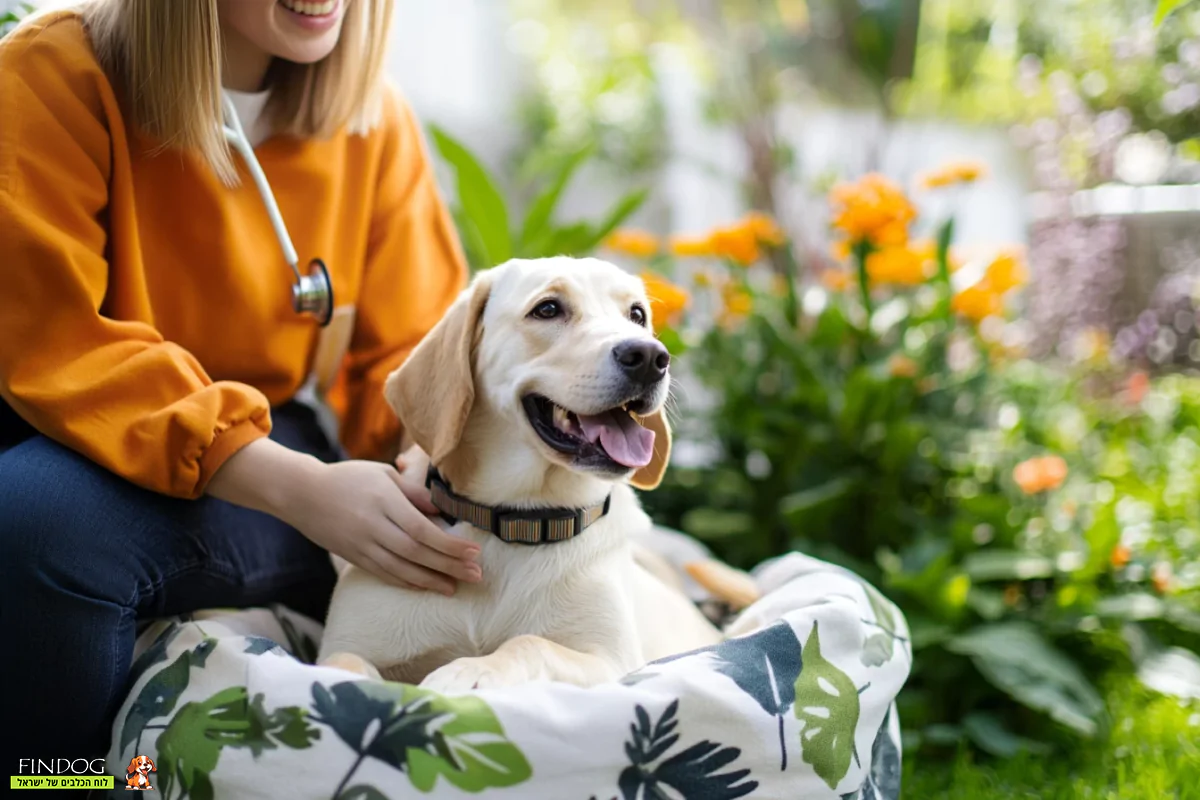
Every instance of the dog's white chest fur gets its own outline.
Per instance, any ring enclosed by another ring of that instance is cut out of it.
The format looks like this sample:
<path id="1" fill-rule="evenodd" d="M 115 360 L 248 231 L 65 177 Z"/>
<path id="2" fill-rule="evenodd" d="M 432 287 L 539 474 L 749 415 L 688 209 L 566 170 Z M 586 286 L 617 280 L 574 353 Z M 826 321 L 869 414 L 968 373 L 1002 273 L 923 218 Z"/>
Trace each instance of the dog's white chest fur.
<path id="1" fill-rule="evenodd" d="M 489 655 L 516 636 L 529 635 L 603 651 L 619 672 L 633 669 L 643 660 L 634 620 L 631 573 L 635 569 L 627 531 L 650 524 L 628 486 L 615 486 L 609 513 L 570 541 L 532 546 L 505 543 L 491 534 L 462 523 L 451 530 L 480 544 L 484 580 L 477 584 L 461 583 L 453 597 L 391 586 L 362 570 L 350 566 L 341 576 L 332 601 L 320 658 L 339 652 L 353 652 L 377 667 L 384 677 L 416 683 L 453 659 Z"/>

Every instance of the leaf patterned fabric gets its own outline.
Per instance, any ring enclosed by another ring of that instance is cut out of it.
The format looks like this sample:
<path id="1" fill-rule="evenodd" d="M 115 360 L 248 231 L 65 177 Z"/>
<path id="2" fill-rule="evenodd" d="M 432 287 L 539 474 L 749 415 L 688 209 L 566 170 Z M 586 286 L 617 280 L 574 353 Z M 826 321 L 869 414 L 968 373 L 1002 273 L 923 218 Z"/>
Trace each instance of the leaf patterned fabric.
<path id="1" fill-rule="evenodd" d="M 117 717 L 107 764 L 127 764 L 134 755 L 148 755 L 158 763 L 157 789 L 164 800 L 254 797 L 350 799 L 495 797 L 527 800 L 692 798 L 699 800 L 769 797 L 828 799 L 850 797 L 895 800 L 900 794 L 899 722 L 893 702 L 912 664 L 905 619 L 891 603 L 851 572 L 798 554 L 789 554 L 758 569 L 754 577 L 766 594 L 726 627 L 731 638 L 717 646 L 656 661 L 617 682 L 587 689 L 561 684 L 540 684 L 446 696 L 408 685 L 367 681 L 354 674 L 310 664 L 321 626 L 286 609 L 216 610 L 158 622 L 139 639 L 131 691 Z"/>

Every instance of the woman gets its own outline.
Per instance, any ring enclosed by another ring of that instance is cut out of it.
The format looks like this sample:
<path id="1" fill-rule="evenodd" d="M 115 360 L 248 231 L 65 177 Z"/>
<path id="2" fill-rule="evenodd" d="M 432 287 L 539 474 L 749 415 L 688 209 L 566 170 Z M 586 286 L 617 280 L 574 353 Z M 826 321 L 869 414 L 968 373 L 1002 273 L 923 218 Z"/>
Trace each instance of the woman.
<path id="1" fill-rule="evenodd" d="M 104 752 L 113 715 L 122 700 L 138 621 L 202 608 L 279 602 L 321 619 L 334 579 L 327 550 L 398 583 L 452 593 L 455 580 L 480 580 L 474 546 L 440 531 L 421 511 L 432 511 L 421 487 L 406 485 L 385 458 L 400 441 L 399 425 L 381 397 L 383 381 L 440 316 L 466 281 L 464 263 L 410 110 L 381 83 L 391 0 L 89 0 L 77 10 L 52 12 L 27 21 L 0 43 L 0 477 L 0 627 L 11 647 L 0 682 L 10 757 L 79 758 Z M 320 327 L 291 309 L 291 275 L 250 174 L 226 146 L 219 128 L 222 90 L 232 94 L 303 264 L 320 256 L 330 268 L 339 324 L 354 323 L 332 397 L 342 417 L 341 443 L 329 442 L 310 407 L 294 401 L 314 358 Z"/>

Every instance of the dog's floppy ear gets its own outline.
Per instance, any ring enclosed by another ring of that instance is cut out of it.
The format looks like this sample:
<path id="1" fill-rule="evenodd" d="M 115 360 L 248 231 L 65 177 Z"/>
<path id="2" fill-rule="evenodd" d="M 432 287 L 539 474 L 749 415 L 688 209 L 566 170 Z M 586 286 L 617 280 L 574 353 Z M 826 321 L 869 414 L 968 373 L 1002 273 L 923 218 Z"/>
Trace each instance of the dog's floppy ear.
<path id="1" fill-rule="evenodd" d="M 157 771 L 156 766 L 153 760 L 148 757 L 147 756 L 147 761 L 149 761 L 150 765 L 150 770 L 151 772 L 155 772 Z"/>
<path id="2" fill-rule="evenodd" d="M 645 466 L 637 470 L 630 479 L 630 483 L 636 488 L 644 490 L 652 490 L 660 484 L 670 459 L 671 445 L 671 430 L 664 411 L 660 410 L 640 419 L 642 426 L 656 433 L 651 461 Z"/>
<path id="3" fill-rule="evenodd" d="M 136 762 L 137 758 L 136 756 L 131 759 L 126 769 L 126 774 L 130 774 L 137 771 L 137 766 Z"/>
<path id="4" fill-rule="evenodd" d="M 491 290 L 492 277 L 490 269 L 477 275 L 470 286 L 457 298 L 443 317 L 421 341 L 402 365 L 388 377 L 384 390 L 386 399 L 399 418 L 408 436 L 426 452 L 435 467 L 456 448 L 474 402 L 473 353 L 480 331 L 480 321 Z"/>

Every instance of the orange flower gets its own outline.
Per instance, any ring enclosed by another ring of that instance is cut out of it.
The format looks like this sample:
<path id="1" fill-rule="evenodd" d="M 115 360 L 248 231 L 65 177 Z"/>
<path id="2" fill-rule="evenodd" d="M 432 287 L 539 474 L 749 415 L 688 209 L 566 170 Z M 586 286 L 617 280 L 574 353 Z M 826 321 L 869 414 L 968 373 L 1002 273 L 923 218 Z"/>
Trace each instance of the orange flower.
<path id="1" fill-rule="evenodd" d="M 733 284 L 729 284 L 722 291 L 725 312 L 739 318 L 748 315 L 752 309 L 753 303 L 751 295 L 743 289 Z"/>
<path id="2" fill-rule="evenodd" d="M 729 282 L 722 286 L 721 293 L 723 306 L 717 316 L 717 321 L 720 326 L 726 329 L 732 328 L 752 312 L 753 306 L 753 301 L 751 296 L 745 289 L 733 282 Z"/>
<path id="3" fill-rule="evenodd" d="M 1057 488 L 1064 482 L 1069 470 L 1065 460 L 1055 454 L 1027 459 L 1019 464 L 1013 469 L 1013 479 L 1024 493 L 1032 495 Z"/>
<path id="4" fill-rule="evenodd" d="M 1149 390 L 1150 386 L 1150 380 L 1148 374 L 1144 371 L 1138 370 L 1131 374 L 1128 379 L 1125 392 L 1125 398 L 1127 403 L 1131 405 L 1139 405 L 1145 397 Z"/>
<path id="5" fill-rule="evenodd" d="M 864 176 L 857 182 L 837 185 L 829 192 L 833 214 L 832 225 L 845 233 L 853 243 L 866 239 L 879 246 L 902 245 L 907 239 L 907 226 L 916 216 L 916 210 L 898 185 L 882 175 L 872 173 Z"/>
<path id="6" fill-rule="evenodd" d="M 852 285 L 854 281 L 851 275 L 845 270 L 833 268 L 823 270 L 820 274 L 820 281 L 825 288 L 831 291 L 840 292 L 846 290 Z"/>
<path id="7" fill-rule="evenodd" d="M 971 183 L 986 175 L 987 171 L 986 165 L 979 161 L 967 160 L 946 162 L 944 165 L 921 176 L 918 181 L 919 185 L 927 189 L 942 187 L 958 183 Z"/>
<path id="8" fill-rule="evenodd" d="M 1172 585 L 1172 573 L 1170 565 L 1166 562 L 1157 562 L 1151 570 L 1151 582 L 1156 591 L 1162 594 L 1168 593 Z"/>
<path id="9" fill-rule="evenodd" d="M 837 261 L 844 261 L 850 258 L 851 252 L 851 246 L 849 241 L 844 239 L 837 239 L 830 243 L 829 252 L 831 257 Z"/>
<path id="10" fill-rule="evenodd" d="M 671 236 L 667 245 L 674 255 L 682 257 L 708 257 L 716 254 L 709 236 L 700 237 L 694 236 Z"/>
<path id="11" fill-rule="evenodd" d="M 687 291 L 653 272 L 643 271 L 641 275 L 651 307 L 651 316 L 654 329 L 656 333 L 678 321 L 691 299 Z"/>
<path id="12" fill-rule="evenodd" d="M 876 229 L 870 238 L 873 244 L 879 247 L 886 247 L 904 245 L 908 240 L 908 230 L 906 222 L 894 221 L 883 225 Z"/>
<path id="13" fill-rule="evenodd" d="M 742 266 L 748 266 L 762 258 L 758 240 L 753 230 L 747 226 L 739 224 L 716 229 L 710 234 L 709 241 L 716 254 L 729 259 Z"/>
<path id="14" fill-rule="evenodd" d="M 1000 296 L 991 290 L 984 280 L 956 294 L 951 301 L 952 310 L 975 322 L 979 322 L 988 317 L 1000 314 L 1003 310 L 1003 306 Z"/>
<path id="15" fill-rule="evenodd" d="M 1123 545 L 1118 544 L 1112 551 L 1110 555 L 1110 562 L 1113 567 L 1118 569 L 1122 568 L 1128 564 L 1131 558 L 1131 552 L 1129 548 Z"/>
<path id="16" fill-rule="evenodd" d="M 655 255 L 659 249 L 659 239 L 652 234 L 644 231 L 632 229 L 621 229 L 614 232 L 607 237 L 603 244 L 607 249 L 640 258 L 645 258 Z"/>
<path id="17" fill-rule="evenodd" d="M 773 217 L 763 212 L 757 211 L 751 211 L 743 217 L 742 224 L 752 232 L 758 241 L 771 247 L 777 247 L 783 245 L 787 239 L 786 234 Z"/>
<path id="18" fill-rule="evenodd" d="M 895 354 L 888 360 L 888 372 L 892 377 L 907 378 L 912 378 L 916 376 L 918 371 L 918 365 L 913 359 L 901 354 Z"/>
<path id="19" fill-rule="evenodd" d="M 933 263 L 924 257 L 922 253 L 907 246 L 902 245 L 873 251 L 867 256 L 866 267 L 871 283 L 909 285 L 918 285 L 933 275 Z"/>
<path id="20" fill-rule="evenodd" d="M 987 267 L 985 279 L 993 291 L 1003 294 L 1028 282 L 1028 273 L 1018 251 L 1011 249 L 1005 249 Z"/>

